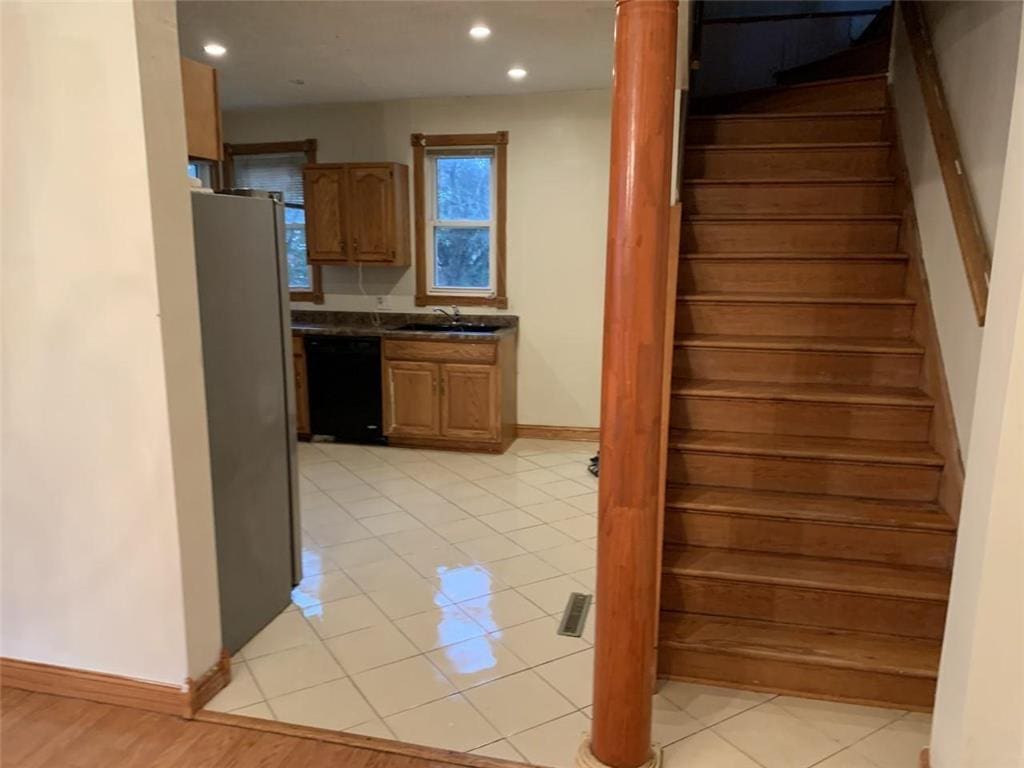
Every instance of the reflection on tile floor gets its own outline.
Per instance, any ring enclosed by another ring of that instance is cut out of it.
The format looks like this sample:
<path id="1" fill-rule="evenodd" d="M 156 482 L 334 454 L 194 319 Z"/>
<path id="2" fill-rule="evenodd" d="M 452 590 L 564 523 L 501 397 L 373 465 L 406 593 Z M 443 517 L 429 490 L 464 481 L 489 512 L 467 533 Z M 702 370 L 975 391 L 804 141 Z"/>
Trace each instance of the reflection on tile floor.
<path id="1" fill-rule="evenodd" d="M 594 592 L 597 483 L 585 470 L 595 444 L 522 439 L 501 456 L 344 445 L 300 444 L 305 577 L 288 608 L 234 657 L 232 683 L 211 702 L 209 709 L 388 738 L 559 768 L 572 766 L 581 735 L 590 728 L 592 618 L 581 639 L 561 637 L 554 632 L 570 591 Z M 665 747 L 664 765 L 674 768 L 892 768 L 913 766 L 928 737 L 929 720 L 925 715 L 664 681 L 654 701 L 654 739 Z"/>

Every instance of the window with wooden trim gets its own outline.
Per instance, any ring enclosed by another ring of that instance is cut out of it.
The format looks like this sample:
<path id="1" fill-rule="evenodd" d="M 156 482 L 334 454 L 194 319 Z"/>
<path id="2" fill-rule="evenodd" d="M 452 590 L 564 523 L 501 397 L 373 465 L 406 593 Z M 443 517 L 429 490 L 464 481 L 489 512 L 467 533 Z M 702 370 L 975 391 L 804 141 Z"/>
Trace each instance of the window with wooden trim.
<path id="1" fill-rule="evenodd" d="M 226 184 L 227 188 L 249 188 L 283 193 L 284 202 L 285 241 L 289 280 L 290 298 L 295 301 L 323 302 L 321 267 L 309 264 L 307 255 L 303 169 L 306 164 L 316 162 L 316 139 L 295 142 L 277 142 L 253 144 L 224 144 Z"/>
<path id="2" fill-rule="evenodd" d="M 417 305 L 444 304 L 483 305 L 502 307 L 508 306 L 505 278 L 505 200 L 507 131 L 491 134 L 413 135 L 415 208 Z"/>

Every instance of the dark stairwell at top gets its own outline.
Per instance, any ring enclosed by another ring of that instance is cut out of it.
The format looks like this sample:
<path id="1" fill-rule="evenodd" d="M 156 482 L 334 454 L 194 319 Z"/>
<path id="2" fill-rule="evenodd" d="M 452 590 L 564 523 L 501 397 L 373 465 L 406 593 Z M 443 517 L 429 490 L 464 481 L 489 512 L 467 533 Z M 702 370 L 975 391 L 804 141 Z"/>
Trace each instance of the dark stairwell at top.
<path id="1" fill-rule="evenodd" d="M 852 56 L 833 50 L 818 63 L 808 61 L 767 76 L 800 79 L 802 83 L 729 94 L 706 94 L 691 104 L 684 151 L 682 236 L 671 407 L 658 672 L 665 677 L 907 708 L 930 708 L 934 693 L 956 526 L 937 500 L 945 462 L 929 442 L 935 402 L 923 391 L 922 348 L 914 339 L 915 313 L 923 311 L 908 291 L 908 256 L 901 251 L 902 199 L 884 72 L 849 77 Z M 711 52 L 705 28 L 703 62 Z M 833 79 L 829 62 L 843 73 Z"/>

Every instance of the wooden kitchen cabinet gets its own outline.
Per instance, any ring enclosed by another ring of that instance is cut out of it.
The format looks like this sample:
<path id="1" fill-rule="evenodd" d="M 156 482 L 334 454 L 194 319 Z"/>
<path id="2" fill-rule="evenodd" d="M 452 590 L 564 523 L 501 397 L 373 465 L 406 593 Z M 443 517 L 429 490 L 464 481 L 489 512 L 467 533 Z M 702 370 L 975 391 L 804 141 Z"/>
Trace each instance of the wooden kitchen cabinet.
<path id="1" fill-rule="evenodd" d="M 223 160 L 223 149 L 217 73 L 216 69 L 208 65 L 188 59 L 182 58 L 180 62 L 181 68 L 188 157 L 216 161 Z"/>
<path id="2" fill-rule="evenodd" d="M 310 433 L 309 412 L 309 402 L 304 344 L 302 336 L 293 334 L 292 338 L 293 348 L 293 360 L 295 395 L 296 411 L 296 431 L 300 437 L 308 437 Z"/>
<path id="3" fill-rule="evenodd" d="M 385 339 L 383 345 L 384 367 L 384 430 L 390 444 L 397 445 L 502 452 L 513 441 L 516 419 L 516 347 L 514 334 L 486 340 L 423 341 L 404 339 Z"/>
<path id="4" fill-rule="evenodd" d="M 386 421 L 386 434 L 398 437 L 409 436 L 437 437 L 440 433 L 439 365 L 435 363 L 408 361 L 384 361 L 385 398 L 389 405 Z"/>
<path id="5" fill-rule="evenodd" d="M 497 366 L 447 363 L 441 366 L 441 434 L 448 437 L 491 441 L 499 439 L 501 429 L 498 372 Z"/>
<path id="6" fill-rule="evenodd" d="M 304 174 L 308 258 L 311 264 L 353 264 L 360 263 L 391 266 L 408 266 L 411 259 L 408 172 L 407 166 L 396 163 L 348 163 L 344 164 L 312 164 L 305 167 Z"/>

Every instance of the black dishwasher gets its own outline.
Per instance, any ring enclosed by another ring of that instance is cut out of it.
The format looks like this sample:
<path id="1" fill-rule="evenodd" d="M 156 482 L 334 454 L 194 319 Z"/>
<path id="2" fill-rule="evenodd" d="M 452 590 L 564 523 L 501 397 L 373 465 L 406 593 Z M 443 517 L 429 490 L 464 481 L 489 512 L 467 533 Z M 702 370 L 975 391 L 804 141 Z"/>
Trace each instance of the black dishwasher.
<path id="1" fill-rule="evenodd" d="M 381 355 L 381 339 L 376 337 L 308 335 L 304 336 L 309 399 L 310 429 L 314 436 L 332 438 L 338 442 L 385 443 L 382 426 Z"/>

